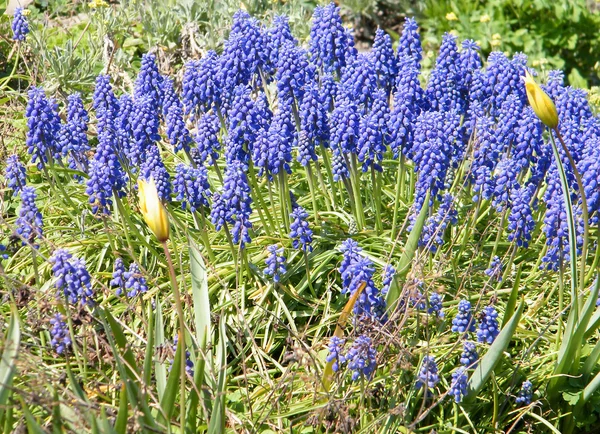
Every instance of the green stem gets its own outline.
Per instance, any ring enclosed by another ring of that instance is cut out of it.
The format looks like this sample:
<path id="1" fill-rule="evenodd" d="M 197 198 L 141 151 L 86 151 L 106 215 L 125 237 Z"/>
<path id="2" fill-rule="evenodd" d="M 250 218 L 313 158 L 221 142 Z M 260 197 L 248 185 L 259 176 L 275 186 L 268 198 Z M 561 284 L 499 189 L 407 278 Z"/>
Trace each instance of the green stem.
<path id="1" fill-rule="evenodd" d="M 319 216 L 318 213 L 318 207 L 316 197 L 316 190 L 314 184 L 314 178 L 311 167 L 310 162 L 309 162 L 306 167 L 308 181 L 313 207 L 313 211 L 314 215 L 315 225 L 318 225 Z"/>
<path id="2" fill-rule="evenodd" d="M 405 156 L 401 155 L 398 167 L 396 179 L 396 191 L 394 203 L 394 207 L 392 224 L 391 237 L 390 235 L 391 240 L 395 240 L 397 227 L 400 202 L 401 195 L 404 190 L 404 171 L 405 173 L 404 164 L 404 157 Z"/>
<path id="3" fill-rule="evenodd" d="M 200 210 L 200 222 L 198 222 L 197 213 L 192 213 L 194 221 L 200 233 L 201 238 L 206 249 L 209 259 L 215 265 L 216 261 L 208 235 L 208 230 L 204 213 L 204 209 L 202 207 Z"/>
<path id="4" fill-rule="evenodd" d="M 376 225 L 377 235 L 380 235 L 382 230 L 382 226 L 380 208 L 381 199 L 379 186 L 377 180 L 376 171 L 373 164 L 371 166 L 371 178 L 373 189 L 373 205 L 375 210 L 376 218 Z"/>

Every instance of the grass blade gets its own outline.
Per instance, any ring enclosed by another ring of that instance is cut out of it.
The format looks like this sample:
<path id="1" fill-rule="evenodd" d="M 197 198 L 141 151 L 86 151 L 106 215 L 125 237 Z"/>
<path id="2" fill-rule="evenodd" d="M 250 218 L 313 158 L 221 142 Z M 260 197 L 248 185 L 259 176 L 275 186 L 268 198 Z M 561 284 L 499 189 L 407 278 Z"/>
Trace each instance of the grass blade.
<path id="1" fill-rule="evenodd" d="M 221 315 L 219 326 L 219 342 L 217 352 L 217 358 L 218 362 L 217 366 L 218 374 L 217 388 L 214 392 L 214 404 L 208 428 L 208 434 L 219 434 L 225 432 L 225 416 L 226 398 L 227 376 L 227 354 L 226 350 L 227 346 L 226 340 L 225 315 Z"/>
<path id="2" fill-rule="evenodd" d="M 159 346 L 163 345 L 165 341 L 164 332 L 164 326 L 162 312 L 162 304 L 157 295 L 155 304 L 156 306 L 154 331 L 155 333 L 155 345 Z M 166 387 L 167 380 L 166 367 L 159 359 L 155 363 L 155 375 L 159 400 L 162 400 Z"/>
<path id="3" fill-rule="evenodd" d="M 0 407 L 5 407 L 11 394 L 11 388 L 13 379 L 16 372 L 16 361 L 19 350 L 21 335 L 17 309 L 13 306 L 11 306 L 12 311 L 3 352 L 0 361 Z"/>
<path id="4" fill-rule="evenodd" d="M 396 268 L 396 273 L 386 298 L 388 309 L 394 310 L 398 299 L 400 295 L 401 282 L 408 272 L 418 247 L 418 242 L 420 238 L 422 230 L 426 221 L 429 208 L 429 200 L 430 194 L 428 192 L 417 218 L 407 240 L 404 251 Z"/>

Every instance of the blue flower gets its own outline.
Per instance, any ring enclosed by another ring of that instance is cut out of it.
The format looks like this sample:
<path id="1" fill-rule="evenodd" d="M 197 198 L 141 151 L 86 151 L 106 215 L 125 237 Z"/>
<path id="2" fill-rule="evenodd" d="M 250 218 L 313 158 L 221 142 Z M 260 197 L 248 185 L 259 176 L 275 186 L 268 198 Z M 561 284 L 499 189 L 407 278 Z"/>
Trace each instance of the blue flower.
<path id="1" fill-rule="evenodd" d="M 486 342 L 490 344 L 493 342 L 499 333 L 498 314 L 496 310 L 493 306 L 486 306 L 483 310 L 480 319 L 479 326 L 477 332 L 477 338 L 478 342 Z"/>
<path id="2" fill-rule="evenodd" d="M 162 115 L 166 117 L 168 113 L 170 108 L 174 105 L 179 105 L 183 114 L 183 106 L 180 100 L 174 87 L 174 83 L 172 79 L 166 76 L 161 76 L 162 107 Z"/>
<path id="3" fill-rule="evenodd" d="M 30 32 L 28 21 L 23 11 L 25 10 L 21 7 L 17 7 L 14 12 L 13 20 L 11 26 L 13 33 L 13 40 L 18 41 L 23 41 L 26 39 L 26 35 Z"/>
<path id="4" fill-rule="evenodd" d="M 357 317 L 364 315 L 370 318 L 378 320 L 383 323 L 387 321 L 385 297 L 382 293 L 375 285 L 373 278 L 375 269 L 372 262 L 369 258 L 364 257 L 358 253 L 362 250 L 353 239 L 348 239 L 342 243 L 341 250 L 343 254 L 343 259 L 340 265 L 339 270 L 342 280 L 342 293 L 351 297 L 360 287 L 364 283 L 366 286 L 359 296 L 354 306 L 353 310 Z"/>
<path id="5" fill-rule="evenodd" d="M 263 271 L 264 275 L 272 277 L 273 282 L 278 283 L 280 282 L 282 276 L 287 272 L 286 265 L 286 259 L 284 255 L 284 247 L 278 248 L 278 244 L 274 244 L 267 247 L 268 253 L 269 253 L 265 261 L 266 267 Z"/>
<path id="6" fill-rule="evenodd" d="M 190 144 L 192 141 L 190 134 L 185 124 L 181 103 L 177 99 L 177 103 L 173 103 L 169 108 L 166 118 L 166 131 L 170 144 L 174 147 L 174 151 L 177 152 L 183 150 L 188 153 L 190 149 Z"/>
<path id="7" fill-rule="evenodd" d="M 271 73 L 278 63 L 279 58 L 282 46 L 289 42 L 297 46 L 297 41 L 292 34 L 289 24 L 289 18 L 285 15 L 276 15 L 273 20 L 273 25 L 267 31 L 267 37 L 266 47 L 268 58 L 268 65 L 266 72 Z"/>
<path id="8" fill-rule="evenodd" d="M 87 134 L 89 118 L 88 114 L 84 107 L 79 92 L 68 96 L 67 123 L 61 126 L 59 145 L 63 156 L 69 156 L 69 167 L 83 171 L 87 170 L 88 160 L 86 154 L 91 148 L 88 143 Z"/>
<path id="9" fill-rule="evenodd" d="M 460 300 L 458 307 L 458 312 L 456 316 L 452 322 L 452 332 L 462 333 L 475 331 L 475 322 L 472 316 L 471 311 L 471 303 L 467 300 Z"/>
<path id="10" fill-rule="evenodd" d="M 58 312 L 54 317 L 50 319 L 50 323 L 52 327 L 50 330 L 51 341 L 51 345 L 59 355 L 63 354 L 71 348 L 72 343 L 68 326 L 63 315 Z"/>
<path id="11" fill-rule="evenodd" d="M 134 97 L 136 101 L 144 96 L 150 100 L 152 109 L 158 117 L 163 105 L 163 78 L 160 74 L 156 62 L 156 57 L 154 54 L 146 53 L 142 55 L 141 66 L 134 85 Z"/>
<path id="12" fill-rule="evenodd" d="M 120 296 L 123 292 L 125 285 L 125 281 L 124 277 L 125 269 L 124 264 L 122 258 L 116 258 L 113 269 L 112 278 L 110 282 L 110 287 L 116 287 L 116 295 Z"/>
<path id="13" fill-rule="evenodd" d="M 389 92 L 395 81 L 397 72 L 396 57 L 392 47 L 392 42 L 390 36 L 382 29 L 378 27 L 376 33 L 372 49 L 372 55 L 375 69 L 378 79 L 378 85 Z"/>
<path id="14" fill-rule="evenodd" d="M 372 343 L 371 339 L 365 335 L 361 335 L 356 338 L 344 357 L 344 361 L 352 372 L 352 380 L 355 381 L 362 377 L 370 379 L 375 371 L 377 366 L 377 352 Z"/>
<path id="15" fill-rule="evenodd" d="M 255 75 L 260 79 L 259 72 L 268 61 L 266 38 L 262 26 L 256 19 L 251 17 L 244 11 L 240 10 L 234 14 L 234 22 L 229 37 L 225 42 L 223 52 L 219 59 L 217 78 L 223 96 L 229 95 L 236 86 L 249 84 Z"/>
<path id="16" fill-rule="evenodd" d="M 336 101 L 336 105 L 330 119 L 331 141 L 331 146 L 334 152 L 343 153 L 357 153 L 358 140 L 360 132 L 360 117 L 358 113 L 358 108 L 355 101 L 351 97 L 344 95 L 339 95 Z"/>
<path id="17" fill-rule="evenodd" d="M 424 356 L 420 370 L 415 385 L 415 389 L 425 388 L 430 390 L 434 388 L 438 384 L 440 380 L 438 372 L 438 367 L 434 356 Z"/>
<path id="18" fill-rule="evenodd" d="M 264 126 L 263 117 L 256 102 L 251 97 L 251 90 L 249 86 L 245 85 L 240 85 L 235 88 L 233 94 L 233 101 L 227 114 L 228 120 L 228 135 L 225 150 L 226 162 L 238 160 L 246 164 L 251 154 L 253 145 L 260 129 Z"/>
<path id="19" fill-rule="evenodd" d="M 290 226 L 290 238 L 293 240 L 292 245 L 295 250 L 299 248 L 306 252 L 311 252 L 312 250 L 313 233 L 309 226 L 307 219 L 309 215 L 301 206 L 296 206 L 290 214 L 291 221 Z"/>
<path id="20" fill-rule="evenodd" d="M 356 54 L 353 38 L 343 26 L 338 7 L 333 2 L 325 6 L 317 6 L 313 13 L 313 21 L 310 33 L 310 45 L 311 61 L 325 72 L 341 74 L 341 70 L 345 67 Z"/>
<path id="21" fill-rule="evenodd" d="M 189 377 L 193 378 L 194 374 L 194 364 L 191 359 L 190 356 L 190 352 L 186 350 L 185 359 L 185 369 L 186 373 Z M 175 336 L 172 348 L 174 353 L 176 353 L 178 345 L 178 336 Z M 170 369 L 172 369 L 173 360 L 171 360 L 171 365 Z"/>
<path id="22" fill-rule="evenodd" d="M 456 371 L 452 373 L 452 380 L 449 392 L 450 395 L 454 396 L 455 402 L 459 404 L 467 393 L 468 385 L 468 377 L 466 373 L 466 369 L 463 367 L 459 367 Z"/>
<path id="23" fill-rule="evenodd" d="M 270 173 L 274 175 L 285 169 L 286 173 L 291 173 L 290 164 L 292 160 L 292 149 L 297 145 L 297 132 L 292 119 L 292 108 L 281 100 L 279 108 L 272 121 L 268 131 L 268 168 Z"/>
<path id="24" fill-rule="evenodd" d="M 192 114 L 195 119 L 202 112 L 206 113 L 211 108 L 218 109 L 221 105 L 221 87 L 217 76 L 219 69 L 219 60 L 218 56 L 214 50 L 209 50 L 203 58 L 198 61 L 191 61 L 186 64 L 183 78 L 182 89 L 182 97 L 185 108 L 186 114 Z"/>
<path id="25" fill-rule="evenodd" d="M 303 166 L 307 166 L 311 161 L 317 161 L 318 158 L 315 149 L 318 143 L 328 147 L 329 138 L 328 109 L 322 96 L 322 91 L 316 82 L 311 81 L 307 85 L 299 111 L 300 121 L 300 131 L 298 141 L 298 153 L 297 160 Z"/>
<path id="26" fill-rule="evenodd" d="M 515 402 L 518 406 L 522 406 L 531 404 L 531 401 L 533 397 L 533 384 L 529 380 L 525 380 L 522 384 L 521 390 L 519 392 L 515 400 Z"/>
<path id="27" fill-rule="evenodd" d="M 479 357 L 477 353 L 475 343 L 469 341 L 465 341 L 463 345 L 463 350 L 460 357 L 460 361 L 461 365 L 472 369 L 476 367 Z"/>
<path id="28" fill-rule="evenodd" d="M 7 183 L 7 187 L 13 191 L 13 196 L 17 196 L 22 190 L 26 185 L 26 169 L 16 153 L 8 157 L 6 161 L 5 178 Z"/>
<path id="29" fill-rule="evenodd" d="M 420 38 L 418 31 L 418 26 L 414 18 L 406 17 L 400 38 L 397 51 L 399 58 L 404 56 L 408 58 L 412 59 L 413 64 L 417 69 L 421 69 L 420 63 L 422 59 L 422 50 Z"/>
<path id="30" fill-rule="evenodd" d="M 499 282 L 502 280 L 502 268 L 503 268 L 501 259 L 497 256 L 494 256 L 491 263 L 489 268 L 485 270 L 485 274 L 489 276 L 492 280 L 495 280 Z"/>
<path id="31" fill-rule="evenodd" d="M 223 188 L 221 194 L 215 194 L 213 200 L 213 206 L 211 212 L 211 220 L 217 231 L 221 230 L 226 224 L 234 224 L 233 229 L 231 231 L 234 243 L 239 245 L 243 249 L 245 245 L 251 241 L 249 231 L 252 227 L 250 220 L 252 199 L 244 164 L 237 160 L 229 161 L 225 172 Z"/>
<path id="32" fill-rule="evenodd" d="M 118 101 L 114 95 L 110 81 L 110 76 L 101 74 L 97 77 L 93 97 L 93 107 L 95 111 L 97 120 L 97 129 L 99 137 L 106 134 L 114 134 L 115 125 L 114 122 L 119 110 Z"/>
<path id="33" fill-rule="evenodd" d="M 454 207 L 454 197 L 450 194 L 445 194 L 436 213 L 427 219 L 425 226 L 423 229 L 419 242 L 419 246 L 426 247 L 432 252 L 436 252 L 439 246 L 441 246 L 444 242 L 443 238 L 448 224 L 456 224 L 457 220 L 457 212 Z"/>
<path id="34" fill-rule="evenodd" d="M 47 162 L 48 164 L 48 158 L 52 159 L 60 156 L 59 138 L 60 126 L 60 119 L 57 112 L 58 107 L 55 101 L 47 98 L 42 88 L 31 87 L 28 92 L 28 101 L 26 109 L 26 113 L 28 130 L 26 134 L 26 144 L 28 148 L 28 152 L 32 157 L 32 162 L 37 162 L 38 169 L 42 169 Z"/>
<path id="35" fill-rule="evenodd" d="M 158 194 L 160 199 L 167 202 L 171 201 L 171 194 L 172 188 L 169 174 L 161 158 L 158 146 L 152 145 L 147 149 L 146 158 L 141 167 L 140 176 L 147 181 L 148 181 L 152 178 L 155 182 Z"/>
<path id="36" fill-rule="evenodd" d="M 442 301 L 442 297 L 439 293 L 435 292 L 431 294 L 429 300 L 429 304 L 428 313 L 436 315 L 439 318 L 443 318 L 445 315 L 443 311 Z"/>
<path id="37" fill-rule="evenodd" d="M 52 265 L 52 272 L 56 279 L 55 287 L 59 292 L 56 297 L 64 296 L 70 304 L 74 304 L 78 303 L 91 305 L 93 302 L 93 293 L 91 285 L 91 277 L 85 266 L 85 264 L 82 260 L 75 258 L 67 251 L 63 249 L 57 249 L 49 260 Z"/>
<path id="38" fill-rule="evenodd" d="M 129 159 L 131 163 L 134 167 L 138 167 L 145 159 L 145 155 L 148 149 L 152 147 L 156 142 L 160 140 L 160 135 L 158 134 L 159 126 L 159 119 L 157 110 L 154 103 L 149 96 L 141 96 L 134 101 L 134 111 L 132 115 L 131 122 L 133 129 L 133 135 L 134 141 L 131 148 Z"/>
<path id="39" fill-rule="evenodd" d="M 384 269 L 384 271 L 382 281 L 382 286 L 381 293 L 385 295 L 388 293 L 391 286 L 393 282 L 396 272 L 395 268 L 391 265 L 387 264 Z"/>
<path id="40" fill-rule="evenodd" d="M 279 53 L 275 78 L 277 82 L 278 98 L 281 104 L 291 107 L 295 102 L 298 107 L 303 98 L 306 84 L 309 80 L 309 65 L 307 52 L 303 49 L 297 46 L 292 42 L 285 42 L 279 49 Z"/>
<path id="41" fill-rule="evenodd" d="M 535 227 L 535 222 L 533 218 L 531 205 L 533 190 L 526 185 L 518 189 L 516 188 L 510 193 L 510 205 L 511 209 L 508 219 L 508 240 L 516 242 L 517 246 L 527 248 L 532 235 L 532 232 Z"/>
<path id="42" fill-rule="evenodd" d="M 29 244 L 37 248 L 36 240 L 41 240 L 43 236 L 43 225 L 42 216 L 37 207 L 35 201 L 37 197 L 34 187 L 24 186 L 21 191 L 21 207 L 19 212 L 19 216 L 16 220 L 16 233 L 22 241 L 22 245 Z"/>
<path id="43" fill-rule="evenodd" d="M 496 167 L 494 181 L 495 184 L 493 194 L 494 198 L 492 203 L 498 212 L 502 211 L 506 208 L 510 201 L 511 192 L 519 187 L 517 180 L 519 169 L 517 164 L 510 158 L 504 157 Z"/>
<path id="44" fill-rule="evenodd" d="M 342 364 L 346 361 L 342 352 L 346 340 L 336 337 L 338 336 L 334 336 L 330 339 L 330 343 L 328 345 L 328 354 L 325 360 L 329 363 L 333 362 L 332 365 L 333 372 L 337 372 Z"/>
<path id="45" fill-rule="evenodd" d="M 207 162 L 211 165 L 215 164 L 218 158 L 221 147 L 218 136 L 221 128 L 221 124 L 218 116 L 212 113 L 207 113 L 200 118 L 197 127 L 197 132 L 194 139 L 197 146 L 198 154 L 198 163 L 203 164 Z"/>
<path id="46" fill-rule="evenodd" d="M 125 281 L 125 289 L 128 289 L 127 296 L 131 298 L 134 297 L 140 293 L 145 293 L 148 289 L 147 285 L 146 280 L 142 274 L 140 268 L 135 262 L 131 263 L 128 271 L 124 272 L 123 277 Z"/>
<path id="47" fill-rule="evenodd" d="M 411 156 L 414 123 L 421 110 L 424 93 L 420 85 L 418 77 L 419 71 L 412 58 L 404 56 L 402 56 L 397 60 L 398 74 L 396 80 L 396 89 L 393 99 L 393 107 L 390 117 L 390 124 L 389 131 L 391 135 L 390 144 L 395 159 L 402 155 Z"/>
<path id="48" fill-rule="evenodd" d="M 459 72 L 457 68 L 458 62 L 458 53 L 456 43 L 456 37 L 446 32 L 443 38 L 435 67 L 432 71 L 427 86 L 426 95 L 433 109 L 446 111 L 451 109 L 460 110 L 462 106 L 460 90 L 461 90 Z"/>
<path id="49" fill-rule="evenodd" d="M 194 212 L 204 206 L 209 207 L 208 199 L 211 195 L 207 170 L 201 166 L 196 168 L 182 164 L 176 165 L 176 174 L 174 182 L 174 191 L 177 195 L 176 200 L 181 201 L 184 211 L 189 204 L 190 211 Z"/>
<path id="50" fill-rule="evenodd" d="M 387 101 L 387 95 L 384 90 L 379 89 L 374 92 L 373 99 L 373 104 L 370 112 L 363 117 L 360 123 L 360 134 L 357 147 L 358 155 L 358 159 L 362 163 L 362 171 L 365 172 L 372 167 L 376 170 L 381 172 L 383 170 L 380 164 L 386 151 L 386 144 L 390 142 L 390 136 L 388 128 L 390 120 L 390 113 Z"/>
<path id="51" fill-rule="evenodd" d="M 134 103 L 129 94 L 123 94 L 119 99 L 119 109 L 115 124 L 117 132 L 117 147 L 120 151 L 120 154 L 124 156 L 123 160 L 126 164 L 133 165 L 133 162 L 138 162 L 141 157 L 137 152 L 137 148 L 134 144 L 134 133 L 132 120 L 134 116 Z"/>

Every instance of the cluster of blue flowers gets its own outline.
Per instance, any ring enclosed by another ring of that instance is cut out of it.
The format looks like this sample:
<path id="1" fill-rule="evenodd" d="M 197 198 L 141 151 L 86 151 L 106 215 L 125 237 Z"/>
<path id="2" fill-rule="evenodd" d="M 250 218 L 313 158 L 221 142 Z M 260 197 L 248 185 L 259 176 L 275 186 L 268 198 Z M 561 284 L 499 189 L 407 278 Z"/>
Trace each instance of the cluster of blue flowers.
<path id="1" fill-rule="evenodd" d="M 516 404 L 520 406 L 529 405 L 533 397 L 533 384 L 528 380 L 523 382 L 521 389 L 518 394 L 515 400 Z"/>
<path id="2" fill-rule="evenodd" d="M 24 41 L 26 38 L 26 36 L 29 32 L 29 25 L 24 13 L 24 9 L 21 7 L 17 7 L 14 12 L 13 20 L 11 26 L 13 33 L 13 40 L 18 41 Z"/>
<path id="3" fill-rule="evenodd" d="M 51 342 L 52 346 L 58 354 L 62 354 L 69 350 L 72 344 L 69 329 L 65 321 L 64 315 L 57 313 L 54 317 L 50 319 L 51 329 L 50 328 Z"/>
<path id="4" fill-rule="evenodd" d="M 266 267 L 263 272 L 266 276 L 270 276 L 274 283 L 280 283 L 281 276 L 285 274 L 287 270 L 286 267 L 286 259 L 284 255 L 284 247 L 278 248 L 280 247 L 276 244 L 267 247 L 268 255 L 266 261 Z"/>
<path id="5" fill-rule="evenodd" d="M 91 284 L 91 277 L 84 263 L 81 259 L 73 257 L 69 252 L 63 249 L 57 249 L 49 260 L 52 265 L 52 272 L 56 279 L 55 286 L 58 291 L 57 298 L 62 299 L 63 297 L 71 304 L 81 303 L 82 304 L 92 304 L 94 295 Z"/>
<path id="6" fill-rule="evenodd" d="M 145 293 L 148 289 L 147 283 L 138 265 L 134 261 L 130 265 L 128 271 L 126 271 L 122 258 L 117 258 L 114 265 L 114 269 L 110 283 L 110 286 L 117 288 L 115 293 L 119 296 L 122 295 L 125 290 L 127 290 L 127 296 L 131 298 L 141 293 Z"/>

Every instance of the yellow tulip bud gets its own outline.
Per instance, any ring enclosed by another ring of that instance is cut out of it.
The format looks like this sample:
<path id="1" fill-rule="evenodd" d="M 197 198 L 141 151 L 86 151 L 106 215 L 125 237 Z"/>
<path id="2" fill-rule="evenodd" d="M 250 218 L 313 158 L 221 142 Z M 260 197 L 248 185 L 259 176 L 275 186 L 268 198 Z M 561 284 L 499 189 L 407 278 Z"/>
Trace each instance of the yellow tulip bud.
<path id="1" fill-rule="evenodd" d="M 558 114 L 555 105 L 552 100 L 541 88 L 535 81 L 530 73 L 527 70 L 524 79 L 528 101 L 538 118 L 547 126 L 552 129 L 556 128 L 558 125 Z"/>
<path id="2" fill-rule="evenodd" d="M 167 212 L 158 195 L 157 189 L 154 180 L 151 178 L 149 182 L 138 178 L 138 186 L 139 206 L 145 221 L 160 242 L 165 242 L 169 237 L 169 221 Z"/>

